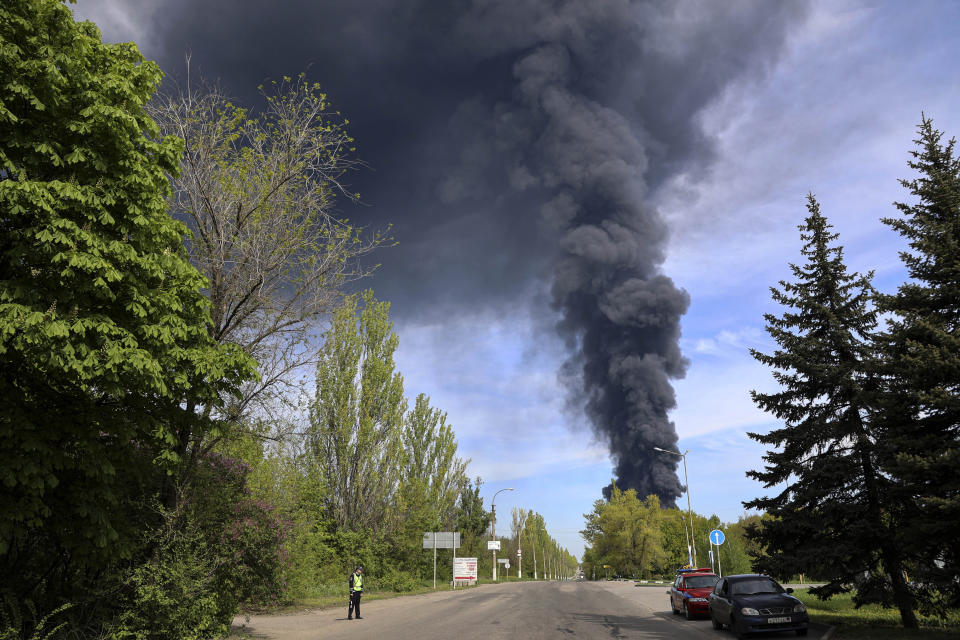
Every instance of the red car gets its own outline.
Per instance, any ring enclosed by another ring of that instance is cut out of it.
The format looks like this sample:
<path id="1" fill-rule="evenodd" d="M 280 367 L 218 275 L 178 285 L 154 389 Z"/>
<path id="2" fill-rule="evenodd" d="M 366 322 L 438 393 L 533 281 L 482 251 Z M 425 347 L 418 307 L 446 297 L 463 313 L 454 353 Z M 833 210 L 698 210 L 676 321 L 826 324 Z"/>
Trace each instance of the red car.
<path id="1" fill-rule="evenodd" d="M 709 616 L 708 597 L 720 578 L 709 568 L 679 569 L 677 577 L 670 591 L 671 609 L 674 614 L 683 613 L 688 620 L 698 615 Z"/>

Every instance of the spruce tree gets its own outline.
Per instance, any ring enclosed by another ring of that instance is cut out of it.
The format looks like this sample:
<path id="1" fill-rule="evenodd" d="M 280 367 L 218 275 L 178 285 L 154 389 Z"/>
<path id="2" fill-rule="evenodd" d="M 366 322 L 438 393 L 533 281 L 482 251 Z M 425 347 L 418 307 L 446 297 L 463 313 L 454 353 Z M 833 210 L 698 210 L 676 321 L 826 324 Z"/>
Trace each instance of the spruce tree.
<path id="1" fill-rule="evenodd" d="M 883 418 L 879 424 L 881 440 L 885 445 L 885 469 L 895 481 L 893 487 L 905 536 L 911 540 L 910 572 L 922 602 L 933 611 L 942 610 L 944 595 L 956 606 L 960 598 L 960 474 L 960 311 L 960 161 L 955 154 L 955 138 L 943 144 L 942 135 L 924 115 L 909 166 L 920 175 L 900 183 L 917 199 L 913 204 L 895 203 L 902 216 L 883 220 L 909 241 L 909 250 L 900 253 L 910 280 L 900 286 L 894 295 L 879 296 L 879 309 L 891 315 L 885 332 L 878 338 L 883 386 L 879 404 Z"/>
<path id="2" fill-rule="evenodd" d="M 780 316 L 766 313 L 767 331 L 779 346 L 771 355 L 752 350 L 753 357 L 771 368 L 781 390 L 771 393 L 751 392 L 756 405 L 783 421 L 783 426 L 764 434 L 750 432 L 749 437 L 772 448 L 764 455 L 765 469 L 746 474 L 779 492 L 747 502 L 745 506 L 765 511 L 774 517 L 750 531 L 750 538 L 766 546 L 768 556 L 760 562 L 777 574 L 813 573 L 827 582 L 815 591 L 821 598 L 845 591 L 862 576 L 886 572 L 902 596 L 908 596 L 903 583 L 896 536 L 886 512 L 887 481 L 880 469 L 876 441 L 871 432 L 872 363 L 871 349 L 877 314 L 872 307 L 872 274 L 848 273 L 835 235 L 812 194 L 808 196 L 808 215 L 800 228 L 805 265 L 790 264 L 794 279 L 771 288 L 773 299 L 786 309 Z M 908 598 L 902 612 L 905 626 L 917 626 Z"/>

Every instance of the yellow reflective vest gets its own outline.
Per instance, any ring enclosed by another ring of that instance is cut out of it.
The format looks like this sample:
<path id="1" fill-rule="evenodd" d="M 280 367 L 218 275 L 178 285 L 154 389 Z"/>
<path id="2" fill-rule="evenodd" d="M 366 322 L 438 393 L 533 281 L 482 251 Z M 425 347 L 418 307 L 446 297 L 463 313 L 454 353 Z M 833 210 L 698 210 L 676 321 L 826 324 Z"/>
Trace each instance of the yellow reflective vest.
<path id="1" fill-rule="evenodd" d="M 354 591 L 361 592 L 363 588 L 363 582 L 362 575 L 354 573 L 352 576 L 352 590 Z"/>

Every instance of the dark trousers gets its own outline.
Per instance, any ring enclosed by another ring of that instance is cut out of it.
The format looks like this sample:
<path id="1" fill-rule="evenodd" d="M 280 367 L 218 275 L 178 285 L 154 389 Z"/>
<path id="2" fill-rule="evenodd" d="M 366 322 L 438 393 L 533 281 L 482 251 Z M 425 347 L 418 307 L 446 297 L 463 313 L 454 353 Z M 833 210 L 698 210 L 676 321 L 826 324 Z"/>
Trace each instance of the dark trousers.
<path id="1" fill-rule="evenodd" d="M 350 598 L 348 610 L 348 618 L 353 616 L 354 612 L 355 612 L 357 618 L 360 618 L 360 612 L 359 610 L 362 593 L 363 592 L 355 591 L 351 593 Z"/>

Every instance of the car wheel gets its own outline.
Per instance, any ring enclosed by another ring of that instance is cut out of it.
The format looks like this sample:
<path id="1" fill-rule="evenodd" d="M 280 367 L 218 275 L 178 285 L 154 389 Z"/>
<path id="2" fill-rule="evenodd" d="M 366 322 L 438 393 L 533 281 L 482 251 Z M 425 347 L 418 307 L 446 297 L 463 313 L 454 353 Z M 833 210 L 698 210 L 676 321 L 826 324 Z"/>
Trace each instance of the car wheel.
<path id="1" fill-rule="evenodd" d="M 796 635 L 799 636 L 807 636 L 808 634 L 808 629 L 804 628 L 805 629 L 797 629 L 796 631 Z"/>
<path id="2" fill-rule="evenodd" d="M 677 615 L 681 612 L 675 607 L 673 599 L 671 597 L 670 604 L 671 610 L 674 615 Z"/>
<path id="3" fill-rule="evenodd" d="M 722 630 L 723 628 L 723 624 L 718 621 L 713 615 L 711 611 L 711 622 L 714 630 Z"/>
<path id="4" fill-rule="evenodd" d="M 683 607 L 683 611 L 684 617 L 688 620 L 692 620 L 693 616 L 690 611 L 687 603 L 684 603 Z"/>

